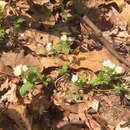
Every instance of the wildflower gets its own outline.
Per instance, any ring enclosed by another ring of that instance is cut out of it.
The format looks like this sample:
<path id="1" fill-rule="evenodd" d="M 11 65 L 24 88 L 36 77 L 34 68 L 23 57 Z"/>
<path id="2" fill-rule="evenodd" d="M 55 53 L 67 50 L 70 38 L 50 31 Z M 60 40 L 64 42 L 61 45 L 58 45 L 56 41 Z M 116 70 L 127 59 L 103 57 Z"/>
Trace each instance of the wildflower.
<path id="1" fill-rule="evenodd" d="M 25 73 L 28 69 L 29 68 L 25 65 L 24 66 L 23 64 L 22 69 Z"/>
<path id="2" fill-rule="evenodd" d="M 50 43 L 47 43 L 46 48 L 46 49 L 49 53 L 52 49 L 52 43 L 48 42 Z"/>
<path id="3" fill-rule="evenodd" d="M 24 84 L 28 82 L 27 81 L 25 78 L 23 81 Z"/>
<path id="4" fill-rule="evenodd" d="M 72 79 L 73 84 L 74 83 L 78 81 L 78 75 L 73 75 L 71 81 Z"/>
<path id="5" fill-rule="evenodd" d="M 75 40 L 71 37 L 68 37 L 68 41 L 73 42 Z"/>
<path id="6" fill-rule="evenodd" d="M 108 59 L 109 60 L 105 60 L 103 63 L 104 68 L 105 67 L 110 67 L 108 68 L 114 69 L 115 68 L 115 64 L 114 64 Z"/>
<path id="7" fill-rule="evenodd" d="M 67 37 L 68 36 L 64 35 L 62 36 L 61 37 L 62 42 L 63 41 L 67 41 Z"/>
<path id="8" fill-rule="evenodd" d="M 122 67 L 118 66 L 115 67 L 115 72 L 118 74 L 122 73 Z"/>
<path id="9" fill-rule="evenodd" d="M 20 65 L 16 66 L 14 69 L 13 67 L 14 72 L 13 72 L 15 76 L 20 76 L 22 72 L 22 65 Z"/>

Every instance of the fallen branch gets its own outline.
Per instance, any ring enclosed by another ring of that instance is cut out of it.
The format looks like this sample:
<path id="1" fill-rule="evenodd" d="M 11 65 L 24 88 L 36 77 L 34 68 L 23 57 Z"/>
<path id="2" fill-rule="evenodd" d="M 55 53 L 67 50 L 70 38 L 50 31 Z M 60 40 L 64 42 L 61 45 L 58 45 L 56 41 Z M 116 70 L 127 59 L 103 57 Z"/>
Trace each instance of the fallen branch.
<path id="1" fill-rule="evenodd" d="M 108 51 L 112 52 L 110 53 L 112 54 L 120 61 L 126 65 L 130 68 L 130 63 L 126 60 L 120 55 L 115 51 L 111 45 L 111 43 L 106 39 L 105 38 L 102 34 L 102 33 L 98 27 L 86 16 L 85 15 L 82 19 L 80 16 L 81 22 L 82 22 L 88 25 L 89 27 L 90 25 L 90 28 L 94 31 L 96 36 L 108 50 Z"/>

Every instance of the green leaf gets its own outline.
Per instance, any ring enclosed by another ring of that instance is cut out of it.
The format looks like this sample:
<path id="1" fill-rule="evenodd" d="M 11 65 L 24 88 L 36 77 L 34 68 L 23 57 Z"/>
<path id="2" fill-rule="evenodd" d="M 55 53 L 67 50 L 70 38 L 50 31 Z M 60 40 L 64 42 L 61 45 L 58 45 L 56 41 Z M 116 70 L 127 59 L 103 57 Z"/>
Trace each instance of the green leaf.
<path id="1" fill-rule="evenodd" d="M 20 92 L 21 96 L 24 96 L 26 94 L 27 90 L 32 89 L 33 88 L 33 84 L 29 82 L 25 83 L 27 84 L 22 85 L 21 89 L 20 87 Z"/>
<path id="2" fill-rule="evenodd" d="M 56 52 L 60 51 L 62 48 L 62 44 L 57 44 L 56 47 Z"/>
<path id="3" fill-rule="evenodd" d="M 85 73 L 81 79 L 82 82 L 85 83 L 87 79 L 87 75 Z"/>
<path id="4" fill-rule="evenodd" d="M 115 91 L 120 92 L 122 89 L 123 91 L 123 88 L 119 86 L 116 86 L 115 89 Z"/>
<path id="5" fill-rule="evenodd" d="M 20 26 L 20 24 L 15 24 L 15 26 L 14 24 L 15 28 L 19 28 Z"/>
<path id="6" fill-rule="evenodd" d="M 125 93 L 125 97 L 129 100 L 130 100 L 130 95 L 126 94 Z"/>
<path id="7" fill-rule="evenodd" d="M 40 72 L 40 67 L 35 67 L 37 68 L 29 68 L 29 72 L 33 73 L 37 73 Z"/>
<path id="8" fill-rule="evenodd" d="M 17 23 L 23 23 L 25 20 L 26 19 L 20 18 L 17 20 Z"/>
<path id="9" fill-rule="evenodd" d="M 62 49 L 62 52 L 66 54 L 69 54 L 70 49 L 66 47 Z"/>
<path id="10" fill-rule="evenodd" d="M 58 70 L 60 71 L 59 72 L 63 74 L 67 72 L 69 67 L 68 64 L 64 64 L 62 68 Z"/>

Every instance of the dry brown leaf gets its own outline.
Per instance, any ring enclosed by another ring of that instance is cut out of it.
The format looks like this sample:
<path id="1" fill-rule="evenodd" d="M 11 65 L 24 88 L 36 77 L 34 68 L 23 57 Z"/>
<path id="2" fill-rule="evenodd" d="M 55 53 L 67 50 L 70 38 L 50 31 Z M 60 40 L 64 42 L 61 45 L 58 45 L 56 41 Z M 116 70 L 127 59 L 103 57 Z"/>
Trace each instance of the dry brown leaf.
<path id="1" fill-rule="evenodd" d="M 29 39 L 27 44 L 24 45 L 28 47 L 33 51 L 37 53 L 35 54 L 40 54 L 44 55 L 46 54 L 46 50 L 45 47 L 48 42 L 53 42 L 53 45 L 56 46 L 56 44 L 60 42 L 60 38 L 59 38 L 60 36 L 58 32 L 54 31 L 51 34 L 36 30 L 37 29 L 28 29 L 30 30 L 26 30 L 24 33 L 24 36 L 21 36 L 20 39 Z"/>
<path id="2" fill-rule="evenodd" d="M 0 91 L 1 93 L 4 89 L 8 89 L 9 85 L 9 84 L 8 80 L 9 82 L 8 78 L 7 78 L 4 83 L 0 86 Z"/>
<path id="3" fill-rule="evenodd" d="M 0 60 L 0 73 L 3 74 L 11 75 L 12 73 L 12 69 L 5 65 L 3 61 L 2 60 L 1 58 Z"/>
<path id="4" fill-rule="evenodd" d="M 31 125 L 32 125 L 30 120 L 29 119 L 29 118 L 27 114 L 27 110 L 25 106 L 21 105 L 16 105 L 18 104 L 12 105 L 14 104 L 9 104 L 8 108 L 6 112 L 6 113 L 10 119 L 12 119 L 18 126 L 20 130 L 33 130 L 31 129 Z"/>
<path id="5" fill-rule="evenodd" d="M 99 5 L 104 4 L 108 5 L 114 3 L 116 3 L 117 4 L 119 8 L 123 8 L 122 7 L 125 3 L 125 1 L 123 0 L 112 0 L 106 1 L 102 0 L 98 0 L 97 3 Z"/>
<path id="6" fill-rule="evenodd" d="M 11 89 L 6 92 L 8 93 L 6 93 L 1 97 L 0 102 L 3 103 L 1 102 L 6 101 L 10 103 L 17 103 L 18 101 L 18 99 L 16 95 L 17 86 L 15 84 L 11 83 L 9 84 Z"/>
<path id="7" fill-rule="evenodd" d="M 102 130 L 102 128 L 99 123 L 94 120 L 91 115 L 86 112 L 85 113 L 85 117 L 86 117 L 85 121 L 86 125 L 91 129 L 89 130 Z"/>
<path id="8" fill-rule="evenodd" d="M 130 31 L 130 5 L 128 4 L 126 4 L 125 7 L 124 6 L 122 13 L 121 11 L 121 15 L 125 18 L 128 23 L 128 31 Z"/>
<path id="9" fill-rule="evenodd" d="M 127 22 L 125 18 L 120 14 L 119 13 L 114 7 L 111 7 L 111 9 L 108 14 L 107 14 L 111 22 L 115 28 L 118 28 L 123 31 L 127 30 Z"/>
<path id="10" fill-rule="evenodd" d="M 16 66 L 21 64 L 26 65 L 29 67 L 39 67 L 40 65 L 39 60 L 35 57 L 30 54 L 29 54 L 25 56 L 24 55 L 24 51 L 22 50 L 18 53 L 10 52 L 3 54 L 1 59 L 4 64 L 7 65 L 11 66 L 12 68 L 16 67 Z"/>
<path id="11" fill-rule="evenodd" d="M 125 0 L 111 0 L 117 4 L 119 8 L 123 7 L 125 3 Z"/>
<path id="12" fill-rule="evenodd" d="M 23 50 L 19 53 L 10 52 L 6 53 L 3 54 L 1 59 L 4 64 L 7 65 L 11 66 L 13 68 L 18 65 L 21 64 L 22 64 L 22 59 L 24 55 L 24 51 Z"/>
<path id="13" fill-rule="evenodd" d="M 60 107 L 67 111 L 74 113 L 81 113 L 88 110 L 90 108 L 91 108 L 97 112 L 99 105 L 99 101 L 98 101 L 95 99 L 91 101 L 88 101 L 76 104 L 68 106 L 70 105 L 66 106 L 68 105 L 65 105 Z"/>

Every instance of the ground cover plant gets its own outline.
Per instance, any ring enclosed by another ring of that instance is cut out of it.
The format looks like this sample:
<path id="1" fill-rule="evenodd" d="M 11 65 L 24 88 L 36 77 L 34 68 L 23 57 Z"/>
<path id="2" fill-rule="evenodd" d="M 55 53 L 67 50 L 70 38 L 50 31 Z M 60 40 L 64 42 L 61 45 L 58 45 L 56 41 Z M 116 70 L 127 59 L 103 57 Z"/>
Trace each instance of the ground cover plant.
<path id="1" fill-rule="evenodd" d="M 0 0 L 0 128 L 4 130 L 12 129 L 16 129 L 40 130 L 45 129 L 52 130 L 86 130 L 84 129 L 93 130 L 125 130 L 129 129 L 129 118 L 130 84 L 130 53 L 129 44 L 130 36 L 129 1 L 119 1 L 113 0 L 109 1 L 105 0 L 98 1 L 92 0 L 39 0 L 18 0 L 8 1 Z"/>

